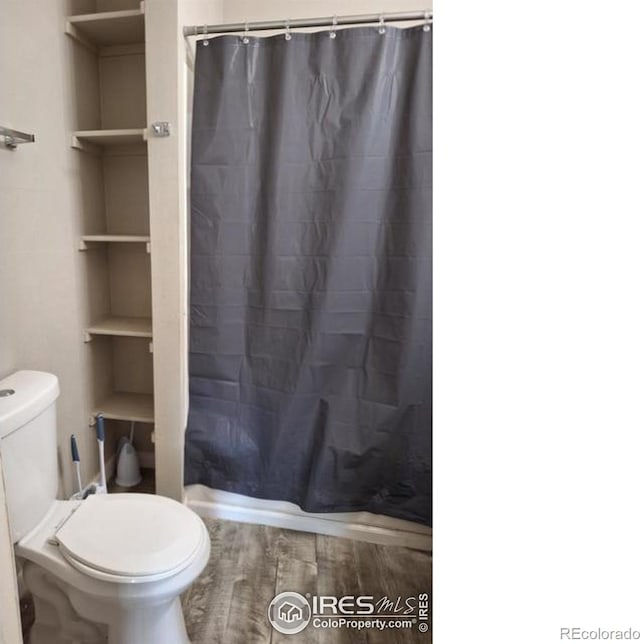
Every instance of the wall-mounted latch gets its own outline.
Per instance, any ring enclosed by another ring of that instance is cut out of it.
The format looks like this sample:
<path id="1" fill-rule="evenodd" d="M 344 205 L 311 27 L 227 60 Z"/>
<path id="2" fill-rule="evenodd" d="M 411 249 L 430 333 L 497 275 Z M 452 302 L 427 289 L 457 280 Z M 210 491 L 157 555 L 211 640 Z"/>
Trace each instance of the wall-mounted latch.
<path id="1" fill-rule="evenodd" d="M 151 124 L 151 128 L 152 134 L 156 137 L 166 137 L 170 136 L 170 122 L 159 121 Z"/>

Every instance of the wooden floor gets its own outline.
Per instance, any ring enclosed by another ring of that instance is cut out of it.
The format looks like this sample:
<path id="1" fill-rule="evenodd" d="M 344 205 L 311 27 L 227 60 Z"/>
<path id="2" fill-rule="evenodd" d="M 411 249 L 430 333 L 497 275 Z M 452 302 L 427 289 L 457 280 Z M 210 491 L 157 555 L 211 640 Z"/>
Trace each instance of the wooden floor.
<path id="1" fill-rule="evenodd" d="M 431 629 L 426 635 L 416 629 L 388 630 L 315 629 L 310 625 L 298 635 L 282 635 L 272 629 L 267 619 L 268 605 L 274 596 L 282 591 L 327 595 L 373 595 L 376 599 L 385 596 L 393 600 L 426 592 L 431 596 L 431 554 L 406 548 L 373 545 L 352 540 L 219 520 L 205 520 L 209 529 L 212 548 L 209 564 L 195 583 L 182 597 L 187 629 L 193 644 L 345 644 L 370 644 L 431 643 Z"/>

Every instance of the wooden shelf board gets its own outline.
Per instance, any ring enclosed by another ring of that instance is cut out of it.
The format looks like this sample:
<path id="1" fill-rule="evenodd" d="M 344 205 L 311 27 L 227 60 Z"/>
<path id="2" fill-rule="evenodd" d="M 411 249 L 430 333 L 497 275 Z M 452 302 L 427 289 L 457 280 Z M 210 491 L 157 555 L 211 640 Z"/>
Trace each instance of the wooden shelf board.
<path id="1" fill-rule="evenodd" d="M 146 133 L 144 128 L 136 128 L 132 129 L 94 130 L 75 131 L 72 136 L 72 147 L 81 149 L 85 148 L 87 143 L 90 146 L 99 146 L 122 145 L 144 142 Z"/>
<path id="2" fill-rule="evenodd" d="M 149 394 L 141 394 L 121 392 L 114 392 L 98 406 L 96 406 L 95 415 L 102 414 L 105 419 L 110 419 L 150 423 L 154 423 L 154 415 L 153 396 Z"/>
<path id="3" fill-rule="evenodd" d="M 129 235 L 98 234 L 100 235 L 85 235 L 81 237 L 79 245 L 79 251 L 85 251 L 89 248 L 88 244 L 97 243 L 142 243 L 146 245 L 146 252 L 150 254 L 150 236 Z"/>
<path id="4" fill-rule="evenodd" d="M 143 43 L 145 39 L 144 13 L 142 9 L 105 12 L 72 16 L 68 17 L 66 33 L 84 43 L 97 46 L 119 45 L 137 43 Z"/>
<path id="5" fill-rule="evenodd" d="M 123 336 L 128 337 L 135 337 L 152 338 L 152 324 L 150 318 L 111 317 L 108 317 L 88 329 L 87 333 L 91 335 Z"/>
<path id="6" fill-rule="evenodd" d="M 150 243 L 150 236 L 130 235 L 99 234 L 97 235 L 86 235 L 82 236 L 82 241 L 87 242 L 101 242 L 124 243 Z"/>

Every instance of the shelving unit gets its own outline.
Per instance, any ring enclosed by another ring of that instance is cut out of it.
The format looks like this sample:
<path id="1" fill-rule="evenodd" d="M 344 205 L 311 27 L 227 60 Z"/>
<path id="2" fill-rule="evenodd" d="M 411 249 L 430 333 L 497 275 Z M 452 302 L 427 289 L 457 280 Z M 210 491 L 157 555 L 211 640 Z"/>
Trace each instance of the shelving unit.
<path id="1" fill-rule="evenodd" d="M 72 54 L 77 103 L 76 122 L 70 135 L 70 144 L 79 154 L 79 171 L 83 181 L 86 216 L 77 247 L 86 253 L 88 317 L 84 338 L 88 359 L 95 364 L 95 402 L 91 418 L 100 413 L 107 419 L 108 448 L 113 450 L 119 436 L 129 432 L 128 422 L 140 423 L 141 429 L 136 431 L 136 446 L 148 464 L 153 462 L 153 445 L 150 430 L 154 420 L 153 373 L 153 329 L 151 315 L 150 238 L 147 143 L 145 21 L 144 4 L 133 0 L 95 0 L 82 4 L 85 9 L 96 9 L 91 13 L 68 16 L 65 30 L 75 44 Z"/>

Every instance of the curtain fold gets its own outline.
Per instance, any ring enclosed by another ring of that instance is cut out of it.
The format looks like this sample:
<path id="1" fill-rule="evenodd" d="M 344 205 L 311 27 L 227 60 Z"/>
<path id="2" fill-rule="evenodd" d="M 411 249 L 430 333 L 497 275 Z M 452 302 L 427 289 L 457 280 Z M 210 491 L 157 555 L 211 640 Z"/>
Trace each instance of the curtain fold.
<path id="1" fill-rule="evenodd" d="M 374 28 L 341 29 L 333 40 L 327 32 L 250 39 L 248 44 L 231 35 L 198 42 L 195 67 L 191 181 L 190 404 L 185 453 L 185 481 L 255 497 L 290 501 L 310 512 L 368 511 L 431 524 L 431 31 L 387 27 L 385 35 Z"/>

